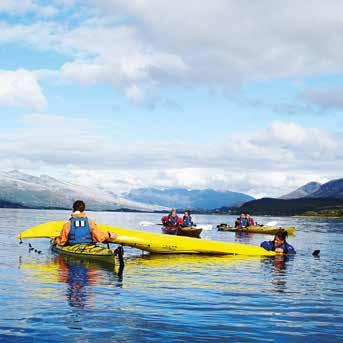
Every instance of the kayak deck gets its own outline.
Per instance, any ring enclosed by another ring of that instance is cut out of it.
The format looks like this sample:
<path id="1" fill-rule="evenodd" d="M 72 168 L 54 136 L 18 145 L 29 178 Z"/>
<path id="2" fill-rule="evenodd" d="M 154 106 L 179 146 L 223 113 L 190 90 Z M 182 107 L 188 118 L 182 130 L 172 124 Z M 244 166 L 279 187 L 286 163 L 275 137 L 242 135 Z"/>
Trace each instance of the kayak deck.
<path id="1" fill-rule="evenodd" d="M 283 227 L 262 226 L 257 226 L 259 225 L 243 228 L 239 228 L 233 227 L 227 224 L 221 224 L 217 226 L 219 232 L 220 231 L 241 232 L 254 233 L 269 234 L 273 235 L 280 231 L 286 231 L 288 235 L 292 235 L 295 234 L 296 228 L 294 227 L 289 227 L 281 228 Z"/>
<path id="2" fill-rule="evenodd" d="M 52 251 L 59 254 L 67 256 L 80 257 L 99 261 L 111 263 L 115 264 L 115 256 L 113 250 L 94 244 L 90 244 L 78 244 L 63 246 L 52 244 L 51 247 Z"/>

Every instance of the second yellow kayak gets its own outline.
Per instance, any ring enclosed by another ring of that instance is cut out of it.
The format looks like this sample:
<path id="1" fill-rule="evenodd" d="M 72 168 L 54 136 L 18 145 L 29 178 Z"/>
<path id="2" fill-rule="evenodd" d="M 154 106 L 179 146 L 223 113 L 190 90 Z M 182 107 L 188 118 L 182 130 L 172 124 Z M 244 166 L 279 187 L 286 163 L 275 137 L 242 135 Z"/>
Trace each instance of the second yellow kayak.
<path id="1" fill-rule="evenodd" d="M 258 225 L 254 226 L 250 226 L 245 228 L 236 228 L 226 224 L 221 224 L 217 226 L 219 232 L 220 231 L 241 232 L 254 233 L 269 234 L 273 235 L 277 233 L 279 231 L 286 231 L 288 235 L 292 235 L 295 234 L 296 228 L 294 227 L 287 227 L 283 228 L 279 227 L 267 226 L 262 225 L 262 226 Z"/>

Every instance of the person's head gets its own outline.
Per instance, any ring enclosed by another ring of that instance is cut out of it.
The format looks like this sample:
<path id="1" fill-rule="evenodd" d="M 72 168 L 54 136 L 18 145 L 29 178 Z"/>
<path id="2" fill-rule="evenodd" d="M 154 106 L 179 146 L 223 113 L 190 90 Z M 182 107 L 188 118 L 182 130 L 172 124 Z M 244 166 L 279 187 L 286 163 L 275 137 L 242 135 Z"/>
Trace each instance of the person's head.
<path id="1" fill-rule="evenodd" d="M 78 211 L 82 213 L 83 212 L 84 212 L 86 207 L 84 201 L 80 200 L 78 200 L 73 203 L 73 212 L 74 212 Z"/>
<path id="2" fill-rule="evenodd" d="M 170 214 L 172 216 L 176 216 L 177 215 L 176 210 L 177 209 L 171 209 Z"/>
<path id="3" fill-rule="evenodd" d="M 242 212 L 240 216 L 241 218 L 245 217 L 245 214 L 243 213 Z"/>
<path id="4" fill-rule="evenodd" d="M 184 214 L 186 216 L 191 216 L 191 214 L 190 210 L 186 210 Z"/>
<path id="5" fill-rule="evenodd" d="M 281 231 L 281 230 L 277 232 L 274 237 L 274 244 L 277 248 L 277 246 L 281 246 L 284 242 L 285 244 L 286 239 L 288 235 L 286 231 Z"/>
<path id="6" fill-rule="evenodd" d="M 251 216 L 247 213 L 245 214 L 246 218 L 249 218 Z"/>

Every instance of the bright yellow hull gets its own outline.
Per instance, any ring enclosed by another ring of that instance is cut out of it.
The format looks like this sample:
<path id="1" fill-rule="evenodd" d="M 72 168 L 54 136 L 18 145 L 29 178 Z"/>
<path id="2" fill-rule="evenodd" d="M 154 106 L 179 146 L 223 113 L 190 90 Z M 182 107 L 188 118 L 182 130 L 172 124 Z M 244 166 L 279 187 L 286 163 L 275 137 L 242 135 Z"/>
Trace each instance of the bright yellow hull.
<path id="1" fill-rule="evenodd" d="M 132 247 L 153 253 L 168 254 L 189 254 L 228 255 L 263 256 L 275 256 L 276 252 L 267 251 L 260 247 L 245 244 L 206 240 L 200 240 L 196 238 L 185 237 L 169 235 L 165 235 L 137 230 L 121 228 L 98 224 L 98 228 L 105 232 L 113 232 L 117 234 L 117 238 L 111 242 Z M 53 238 L 59 236 L 61 230 L 64 222 L 60 221 L 58 222 L 48 222 L 29 229 L 18 234 L 17 238 L 27 239 L 28 238 Z"/>

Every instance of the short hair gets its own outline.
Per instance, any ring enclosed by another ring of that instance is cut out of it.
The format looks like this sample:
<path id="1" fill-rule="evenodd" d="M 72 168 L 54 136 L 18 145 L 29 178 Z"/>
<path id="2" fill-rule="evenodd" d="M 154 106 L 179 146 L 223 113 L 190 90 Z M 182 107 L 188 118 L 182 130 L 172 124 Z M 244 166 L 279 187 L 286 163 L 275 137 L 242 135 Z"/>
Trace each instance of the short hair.
<path id="1" fill-rule="evenodd" d="M 277 236 L 278 238 L 283 240 L 285 241 L 288 236 L 288 235 L 287 231 L 283 230 L 279 230 L 275 235 L 275 239 Z"/>
<path id="2" fill-rule="evenodd" d="M 186 210 L 185 213 L 186 213 L 190 216 L 191 215 L 191 211 L 190 210 Z"/>
<path id="3" fill-rule="evenodd" d="M 86 207 L 85 203 L 83 202 L 85 201 L 80 200 L 76 200 L 73 204 L 73 209 L 74 213 L 76 211 L 84 212 Z"/>

